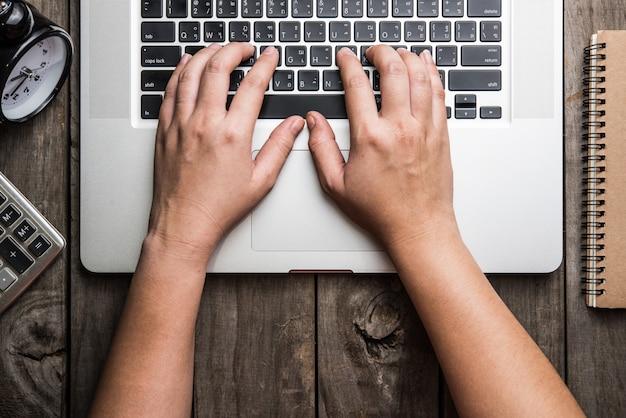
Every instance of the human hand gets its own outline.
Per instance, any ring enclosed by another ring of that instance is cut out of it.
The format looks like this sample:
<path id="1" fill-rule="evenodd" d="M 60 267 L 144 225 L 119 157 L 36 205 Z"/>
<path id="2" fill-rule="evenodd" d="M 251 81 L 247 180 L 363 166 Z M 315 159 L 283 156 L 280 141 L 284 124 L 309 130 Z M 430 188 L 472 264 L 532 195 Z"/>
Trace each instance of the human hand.
<path id="1" fill-rule="evenodd" d="M 367 58 L 380 72 L 382 107 L 378 112 L 372 88 L 358 58 L 349 49 L 342 49 L 337 55 L 337 62 L 341 72 L 350 127 L 351 145 L 349 156 L 345 163 L 334 139 L 334 134 L 326 119 L 320 113 L 312 112 L 306 116 L 310 131 L 309 145 L 323 189 L 349 217 L 379 238 L 387 248 L 397 243 L 421 237 L 444 226 L 456 229 L 452 198 L 452 174 L 443 87 L 431 54 L 423 53 L 419 56 L 405 50 L 396 51 L 389 46 L 379 45 L 368 49 Z"/>
<path id="2" fill-rule="evenodd" d="M 278 53 L 274 48 L 267 48 L 259 57 L 240 85 L 228 111 L 226 105 L 231 73 L 240 62 L 252 54 L 253 48 L 250 44 L 232 43 L 222 48 L 214 44 L 197 53 L 193 58 L 185 55 L 174 72 L 166 89 L 160 115 L 156 138 L 154 185 L 154 193 L 148 234 L 158 237 L 181 256 L 206 264 L 213 248 L 225 232 L 249 212 L 272 188 L 298 133 L 302 130 L 305 121 L 299 116 L 290 117 L 278 125 L 253 161 L 251 149 L 252 134 L 262 104 L 264 92 L 277 65 Z"/>

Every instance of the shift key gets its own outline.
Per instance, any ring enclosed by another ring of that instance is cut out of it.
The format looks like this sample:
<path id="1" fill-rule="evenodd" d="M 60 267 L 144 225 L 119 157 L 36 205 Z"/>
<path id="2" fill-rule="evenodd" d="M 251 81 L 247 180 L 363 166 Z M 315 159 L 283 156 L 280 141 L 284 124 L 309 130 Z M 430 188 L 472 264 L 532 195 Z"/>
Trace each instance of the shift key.
<path id="1" fill-rule="evenodd" d="M 143 46 L 141 52 L 141 58 L 142 66 L 147 67 L 175 67 L 179 62 L 181 58 L 181 48 L 178 46 Z"/>
<path id="2" fill-rule="evenodd" d="M 501 70 L 449 70 L 449 90 L 454 91 L 501 91 Z"/>

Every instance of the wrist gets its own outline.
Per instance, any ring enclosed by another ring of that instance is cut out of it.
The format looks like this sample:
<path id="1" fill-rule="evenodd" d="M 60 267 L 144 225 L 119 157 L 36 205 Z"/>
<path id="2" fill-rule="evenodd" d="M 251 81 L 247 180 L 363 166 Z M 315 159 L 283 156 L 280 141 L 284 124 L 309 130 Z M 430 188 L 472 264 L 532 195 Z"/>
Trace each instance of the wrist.
<path id="1" fill-rule="evenodd" d="M 451 262 L 450 257 L 458 257 L 460 253 L 460 249 L 466 248 L 455 220 L 441 220 L 437 222 L 433 222 L 429 228 L 420 228 L 419 231 L 413 233 L 407 232 L 403 237 L 390 242 L 386 244 L 386 250 L 399 273 L 403 272 L 408 269 L 416 269 L 416 271 L 431 271 L 431 264 L 447 263 Z"/>
<path id="2" fill-rule="evenodd" d="M 161 265 L 173 265 L 180 269 L 191 270 L 196 270 L 206 272 L 206 267 L 217 243 L 217 240 L 211 240 L 203 241 L 201 244 L 190 241 L 178 236 L 165 235 L 157 230 L 153 230 L 148 232 L 143 242 L 141 253 L 141 258 L 157 261 Z"/>

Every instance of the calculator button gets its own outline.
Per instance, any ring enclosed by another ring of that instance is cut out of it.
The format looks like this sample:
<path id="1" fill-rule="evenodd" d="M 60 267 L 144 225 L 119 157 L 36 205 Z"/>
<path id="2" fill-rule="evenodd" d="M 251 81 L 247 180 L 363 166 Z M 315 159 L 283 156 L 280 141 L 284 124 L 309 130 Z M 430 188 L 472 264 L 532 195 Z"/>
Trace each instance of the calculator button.
<path id="1" fill-rule="evenodd" d="M 24 242 L 28 240 L 32 235 L 36 229 L 31 223 L 28 219 L 25 219 L 16 227 L 13 233 L 20 241 Z"/>
<path id="2" fill-rule="evenodd" d="M 1 205 L 6 201 L 6 197 L 1 193 L 0 194 L 0 205 Z"/>
<path id="3" fill-rule="evenodd" d="M 20 273 L 22 273 L 28 269 L 34 262 L 28 255 L 26 255 L 10 237 L 6 237 L 0 244 L 0 255 L 13 267 Z"/>
<path id="4" fill-rule="evenodd" d="M 7 268 L 3 268 L 5 269 L 0 270 L 0 291 L 6 291 L 17 279 L 17 277 Z"/>
<path id="5" fill-rule="evenodd" d="M 50 248 L 51 244 L 43 235 L 39 235 L 29 246 L 28 248 L 32 254 L 39 258 L 42 255 Z"/>
<path id="6" fill-rule="evenodd" d="M 0 221 L 7 227 L 9 227 L 16 221 L 21 217 L 21 212 L 10 203 L 0 214 Z"/>

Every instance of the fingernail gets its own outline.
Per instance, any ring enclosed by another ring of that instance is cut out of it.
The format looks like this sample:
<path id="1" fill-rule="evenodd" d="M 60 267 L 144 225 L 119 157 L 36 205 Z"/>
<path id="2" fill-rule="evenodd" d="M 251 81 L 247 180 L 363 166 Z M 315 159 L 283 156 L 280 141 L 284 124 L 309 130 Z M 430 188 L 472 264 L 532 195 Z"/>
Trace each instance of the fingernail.
<path id="1" fill-rule="evenodd" d="M 181 58 L 180 60 L 180 64 L 185 65 L 191 59 L 191 55 L 187 53 L 184 53 Z"/>
<path id="2" fill-rule="evenodd" d="M 405 48 L 401 47 L 396 50 L 399 54 L 403 54 L 408 52 L 409 51 Z"/>
<path id="3" fill-rule="evenodd" d="M 291 125 L 291 131 L 296 135 L 300 133 L 304 127 L 305 120 L 303 118 L 299 117 L 300 118 L 295 118 Z"/>
<path id="4" fill-rule="evenodd" d="M 311 113 L 307 113 L 306 118 L 307 126 L 309 130 L 311 130 L 315 128 L 316 124 L 315 119 Z"/>
<path id="5" fill-rule="evenodd" d="M 275 50 L 276 51 L 275 47 L 271 46 L 267 46 L 263 51 L 262 54 L 268 54 L 266 55 L 273 54 Z"/>
<path id="6" fill-rule="evenodd" d="M 339 53 L 345 54 L 348 53 L 349 55 L 356 56 L 356 55 L 353 50 L 347 47 L 342 47 L 339 51 Z"/>
<path id="7" fill-rule="evenodd" d="M 427 63 L 433 63 L 433 59 L 431 54 L 429 50 L 428 49 L 424 49 L 420 55 L 420 57 Z"/>

